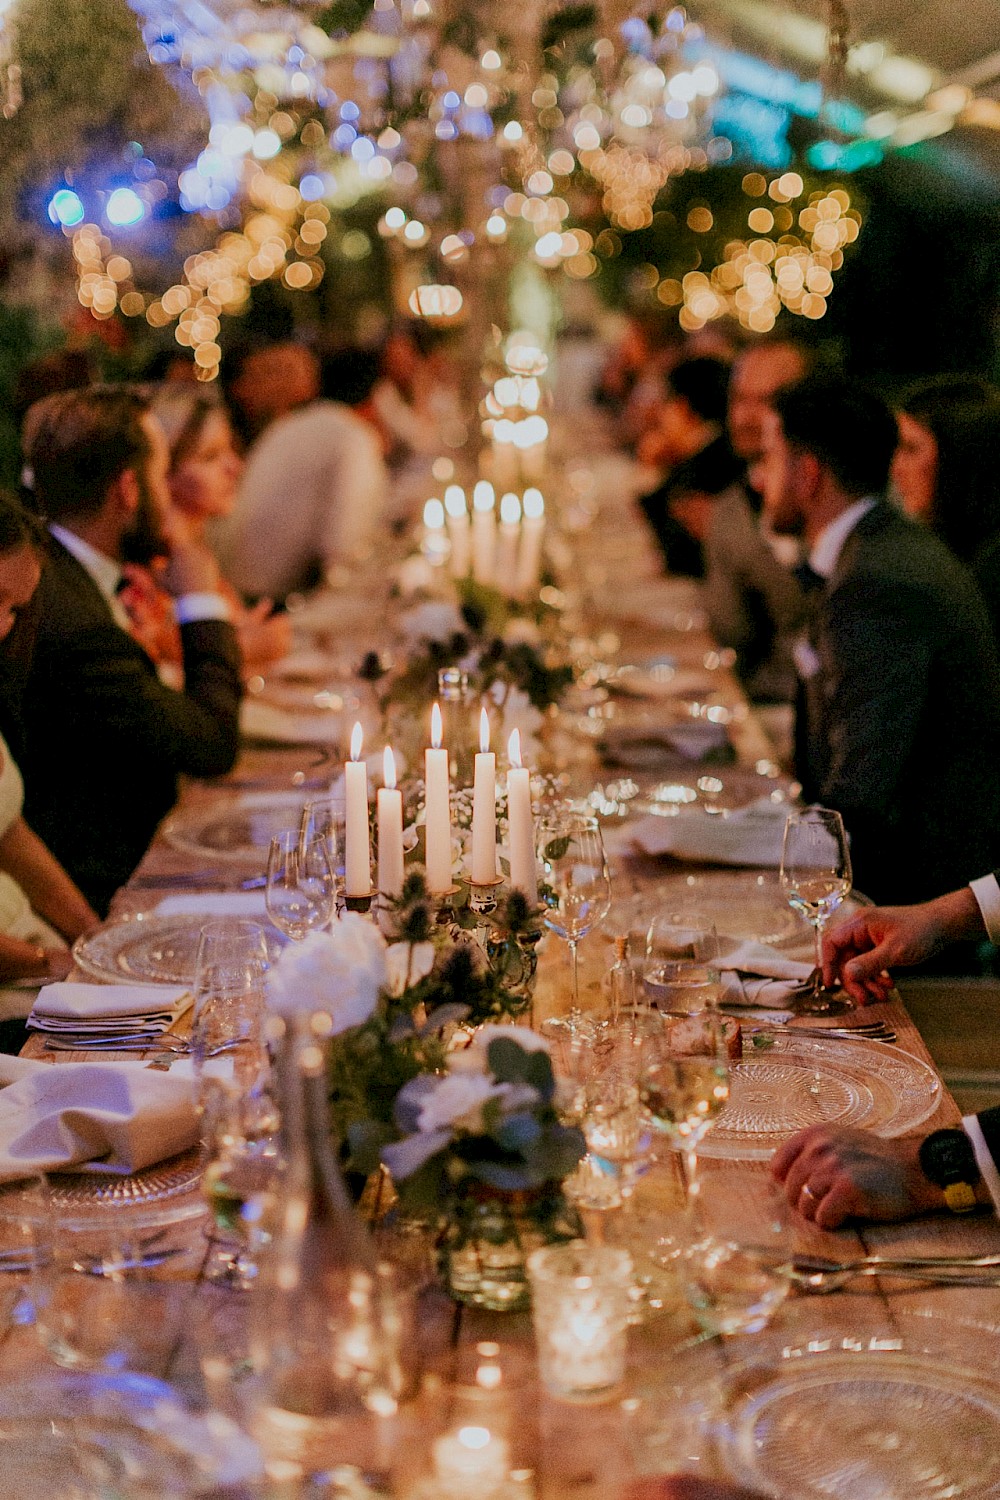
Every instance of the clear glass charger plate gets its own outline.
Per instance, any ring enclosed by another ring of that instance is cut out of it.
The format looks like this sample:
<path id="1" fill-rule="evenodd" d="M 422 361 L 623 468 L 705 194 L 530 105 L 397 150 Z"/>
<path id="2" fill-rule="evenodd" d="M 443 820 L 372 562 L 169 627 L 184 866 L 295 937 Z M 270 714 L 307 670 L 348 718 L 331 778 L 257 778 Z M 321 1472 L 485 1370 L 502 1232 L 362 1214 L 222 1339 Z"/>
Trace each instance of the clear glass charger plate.
<path id="1" fill-rule="evenodd" d="M 699 1148 L 700 1155 L 735 1160 L 766 1160 L 788 1136 L 815 1123 L 863 1127 L 882 1137 L 896 1137 L 915 1129 L 933 1113 L 940 1099 L 941 1083 L 931 1066 L 896 1047 L 868 1039 L 815 1038 L 779 1032 L 766 1035 L 766 1048 L 746 1043 L 743 1060 L 732 1068 L 730 1100 Z"/>
<path id="2" fill-rule="evenodd" d="M 628 899 L 629 931 L 637 935 L 641 929 L 644 947 L 645 933 L 653 917 L 695 912 L 710 919 L 721 937 L 783 945 L 791 941 L 811 941 L 811 935 L 789 905 L 775 874 L 753 874 L 741 871 L 677 874 L 658 879 L 654 887 Z M 610 916 L 620 921 L 626 903 L 616 903 Z M 611 937 L 627 929 L 619 926 L 611 933 L 607 918 L 601 927 Z M 635 954 L 644 950 L 632 948 Z"/>
<path id="3" fill-rule="evenodd" d="M 127 1496 L 129 1500 L 163 1500 L 167 1497 L 218 1495 L 255 1482 L 261 1474 L 261 1459 L 255 1443 L 232 1422 L 216 1413 L 201 1415 L 188 1410 L 172 1387 L 150 1377 L 132 1374 L 98 1375 L 67 1373 L 41 1374 L 37 1379 L 5 1383 L 0 1393 L 0 1446 L 3 1452 L 3 1472 L 7 1473 L 19 1500 L 53 1500 L 56 1496 L 79 1500 L 103 1500 Z"/>
<path id="4" fill-rule="evenodd" d="M 203 1216 L 207 1207 L 200 1191 L 202 1160 L 200 1148 L 194 1149 L 134 1173 L 124 1174 L 92 1170 L 48 1174 L 50 1205 L 58 1220 L 73 1226 L 75 1214 L 82 1214 L 86 1223 L 95 1209 L 105 1207 L 126 1210 L 145 1226 L 154 1227 Z"/>
<path id="5" fill-rule="evenodd" d="M 678 1454 L 689 1456 L 707 1479 L 707 1469 L 775 1500 L 997 1500 L 1000 1495 L 1000 1341 L 995 1325 L 925 1312 L 897 1312 L 876 1326 L 849 1332 L 809 1331 L 811 1320 L 804 1303 L 788 1324 L 723 1348 L 701 1346 L 676 1353 L 670 1373 L 645 1391 L 645 1433 L 637 1434 L 640 1466 L 646 1471 L 676 1471 Z"/>
<path id="6" fill-rule="evenodd" d="M 160 915 L 149 913 L 135 915 L 112 922 L 77 940 L 72 949 L 75 962 L 87 975 L 103 983 L 155 983 L 169 985 L 189 985 L 194 984 L 201 928 L 210 917 L 194 914 Z M 284 945 L 284 940 L 275 929 L 265 926 L 265 934 L 272 962 Z"/>
<path id="7" fill-rule="evenodd" d="M 173 816 L 163 826 L 162 835 L 172 847 L 203 859 L 208 858 L 264 866 L 271 838 L 284 830 L 297 825 L 307 798 L 300 792 L 289 791 L 243 795 L 237 800 L 229 799 Z"/>

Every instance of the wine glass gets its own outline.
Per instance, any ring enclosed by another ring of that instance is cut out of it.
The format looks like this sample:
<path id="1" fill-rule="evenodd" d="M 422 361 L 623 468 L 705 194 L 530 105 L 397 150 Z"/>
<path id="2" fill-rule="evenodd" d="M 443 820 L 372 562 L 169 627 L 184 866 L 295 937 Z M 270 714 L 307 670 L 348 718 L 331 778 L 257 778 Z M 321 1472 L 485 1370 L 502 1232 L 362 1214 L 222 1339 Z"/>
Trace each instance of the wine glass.
<path id="1" fill-rule="evenodd" d="M 300 941 L 312 931 L 326 927 L 335 915 L 336 885 L 326 837 L 303 828 L 282 832 L 271 839 L 268 858 L 266 900 L 267 911 L 275 926 L 294 941 Z"/>
<path id="2" fill-rule="evenodd" d="M 663 1030 L 647 1050 L 640 1079 L 640 1096 L 654 1128 L 676 1142 L 684 1154 L 688 1195 L 694 1200 L 699 1189 L 697 1152 L 699 1145 L 730 1098 L 729 1064 L 724 1021 L 713 1007 L 694 1015 L 663 1015 Z"/>
<path id="3" fill-rule="evenodd" d="M 780 883 L 792 908 L 807 919 L 814 928 L 816 962 L 810 989 L 794 998 L 790 1008 L 801 1014 L 838 1013 L 852 1008 L 850 1002 L 831 996 L 822 984 L 822 935 L 830 916 L 837 910 L 852 888 L 852 874 L 846 834 L 841 816 L 837 811 L 816 806 L 789 813 L 785 825 L 780 872 Z"/>
<path id="4" fill-rule="evenodd" d="M 303 810 L 300 826 L 300 835 L 307 842 L 317 837 L 324 840 L 335 880 L 338 899 L 343 895 L 345 883 L 346 819 L 346 799 L 342 796 L 331 796 L 307 802 Z"/>
<path id="5" fill-rule="evenodd" d="M 611 881 L 599 823 L 595 818 L 573 812 L 566 812 L 541 820 L 538 829 L 538 853 L 542 871 L 540 894 L 545 924 L 568 944 L 572 958 L 573 1009 L 579 1011 L 578 944 L 608 914 L 611 902 Z"/>
<path id="6" fill-rule="evenodd" d="M 264 932 L 257 923 L 227 919 L 206 924 L 201 931 L 197 960 L 191 1046 L 202 1122 L 203 1190 L 212 1210 L 215 1231 L 210 1236 L 220 1253 L 206 1275 L 235 1286 L 247 1286 L 256 1268 L 243 1254 L 253 1243 L 236 1219 L 233 1203 L 238 1189 L 248 1199 L 250 1174 L 258 1190 L 277 1127 L 276 1112 L 269 1093 L 269 1065 L 264 1032 L 265 1011 L 264 986 L 269 956 Z M 247 1225 L 259 1215 L 244 1216 Z"/>

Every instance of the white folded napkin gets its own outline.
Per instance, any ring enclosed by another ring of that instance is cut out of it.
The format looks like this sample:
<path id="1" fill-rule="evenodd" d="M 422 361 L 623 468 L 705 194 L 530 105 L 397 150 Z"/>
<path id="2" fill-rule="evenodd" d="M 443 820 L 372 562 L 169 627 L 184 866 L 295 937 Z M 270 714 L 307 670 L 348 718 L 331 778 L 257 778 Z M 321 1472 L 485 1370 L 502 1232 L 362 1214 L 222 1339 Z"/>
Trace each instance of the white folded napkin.
<path id="1" fill-rule="evenodd" d="M 776 867 L 780 866 L 784 827 L 789 809 L 787 803 L 773 803 L 769 797 L 761 797 L 743 808 L 708 816 L 701 808 L 683 809 L 670 816 L 652 814 L 628 826 L 629 837 L 634 845 L 648 855 L 665 855 L 739 867 Z"/>
<path id="2" fill-rule="evenodd" d="M 614 692 L 627 696 L 648 699 L 657 699 L 677 697 L 696 697 L 712 690 L 714 685 L 706 673 L 688 669 L 667 669 L 653 670 L 637 667 L 630 669 L 624 669 L 612 679 L 611 686 Z"/>
<path id="3" fill-rule="evenodd" d="M 240 721 L 242 734 L 248 738 L 279 744 L 300 745 L 327 745 L 337 742 L 341 737 L 344 724 L 344 714 L 330 711 L 296 712 L 285 710 L 255 698 L 248 698 L 243 701 Z"/>
<path id="4" fill-rule="evenodd" d="M 0 1054 L 0 1182 L 16 1181 L 41 1171 L 60 1171 L 90 1165 L 92 1170 L 130 1173 L 183 1152 L 196 1144 L 199 1132 L 194 1081 L 131 1063 L 73 1063 L 59 1066 Z"/>
<path id="5" fill-rule="evenodd" d="M 89 1032 L 95 1034 L 133 1029 L 164 1031 L 191 1005 L 193 997 L 190 990 L 179 986 L 143 985 L 104 985 L 73 982 L 59 982 L 46 986 L 39 992 L 27 1022 L 29 1027 L 45 1031 Z"/>
<path id="6" fill-rule="evenodd" d="M 232 916 L 262 919 L 266 917 L 266 893 L 262 890 L 249 891 L 206 891 L 171 894 L 158 902 L 154 910 L 160 915 L 203 915 L 207 918 L 221 916 Z"/>
<path id="7" fill-rule="evenodd" d="M 603 749 L 608 757 L 625 766 L 656 764 L 672 752 L 690 760 L 699 760 L 714 751 L 722 750 L 728 742 L 726 726 L 703 719 L 690 718 L 675 723 L 653 724 L 611 724 L 603 735 Z"/>
<path id="8" fill-rule="evenodd" d="M 772 1009 L 787 1009 L 789 1001 L 812 972 L 812 967 L 807 963 L 790 959 L 768 945 L 748 940 L 725 951 L 717 963 L 722 972 L 724 1004 Z"/>

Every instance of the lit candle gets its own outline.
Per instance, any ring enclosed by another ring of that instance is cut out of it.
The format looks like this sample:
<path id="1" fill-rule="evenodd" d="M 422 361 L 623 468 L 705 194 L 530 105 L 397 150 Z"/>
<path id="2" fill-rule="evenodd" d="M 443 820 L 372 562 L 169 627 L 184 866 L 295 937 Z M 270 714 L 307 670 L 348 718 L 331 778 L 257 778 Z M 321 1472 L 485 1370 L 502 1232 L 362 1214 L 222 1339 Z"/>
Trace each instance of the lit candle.
<path id="1" fill-rule="evenodd" d="M 496 485 L 501 488 L 508 488 L 517 483 L 519 468 L 518 454 L 515 445 L 518 424 L 506 417 L 502 417 L 494 422 L 492 433 L 493 478 Z"/>
<path id="2" fill-rule="evenodd" d="M 421 550 L 428 561 L 434 565 L 439 565 L 446 561 L 451 549 L 451 543 L 445 531 L 445 508 L 439 498 L 431 498 L 425 503 L 423 513 L 424 535 Z"/>
<path id="3" fill-rule="evenodd" d="M 435 702 L 431 717 L 431 733 L 432 747 L 425 750 L 425 858 L 428 889 L 434 894 L 440 894 L 449 890 L 452 884 L 452 861 L 450 803 L 449 752 L 442 747 L 442 719 L 440 707 Z"/>
<path id="4" fill-rule="evenodd" d="M 536 905 L 538 900 L 534 829 L 531 800 L 530 771 L 522 766 L 519 729 L 514 729 L 509 738 L 508 753 L 510 764 L 507 777 L 508 831 L 511 885 L 524 893 L 532 906 Z"/>
<path id="5" fill-rule="evenodd" d="M 395 760 L 392 750 L 387 746 L 384 751 L 384 785 L 377 794 L 378 860 L 378 890 L 385 896 L 398 897 L 402 891 L 403 877 L 402 795 L 396 786 Z"/>
<path id="6" fill-rule="evenodd" d="M 457 485 L 450 485 L 445 489 L 444 500 L 447 530 L 451 543 L 451 571 L 454 577 L 464 577 L 469 573 L 471 562 L 470 525 L 464 489 Z"/>
<path id="7" fill-rule="evenodd" d="M 533 482 L 539 480 L 544 472 L 546 443 L 548 436 L 548 425 L 545 419 L 538 414 L 525 418 L 517 424 L 514 436 L 514 443 L 520 458 L 520 471 L 525 481 Z"/>
<path id="8" fill-rule="evenodd" d="M 363 897 L 369 895 L 371 890 L 370 845 L 368 814 L 368 798 L 367 765 L 360 759 L 364 733 L 360 723 L 355 723 L 351 738 L 351 758 L 345 765 L 346 826 L 345 841 L 345 892 L 348 897 Z"/>
<path id="9" fill-rule="evenodd" d="M 437 1439 L 432 1447 L 435 1476 L 446 1496 L 461 1496 L 465 1500 L 470 1496 L 485 1497 L 494 1493 L 508 1482 L 510 1458 L 508 1443 L 484 1426 L 468 1425 Z"/>
<path id="10" fill-rule="evenodd" d="M 488 584 L 493 582 L 496 525 L 495 520 L 495 493 L 492 485 L 487 481 L 480 480 L 475 486 L 473 496 L 472 539 L 472 564 L 473 576 L 477 582 Z"/>
<path id="11" fill-rule="evenodd" d="M 512 492 L 503 495 L 500 502 L 500 516 L 499 539 L 496 555 L 495 582 L 504 593 L 513 594 L 515 586 L 521 525 L 521 504 L 517 495 Z"/>
<path id="12" fill-rule="evenodd" d="M 495 755 L 489 751 L 490 732 L 488 715 L 483 707 L 480 722 L 480 753 L 475 756 L 471 862 L 471 878 L 474 885 L 491 885 L 496 880 L 496 790 Z"/>
<path id="13" fill-rule="evenodd" d="M 545 514 L 544 499 L 540 490 L 532 487 L 525 490 L 523 497 L 523 521 L 517 568 L 516 590 L 519 595 L 532 594 L 538 589 L 541 571 L 542 544 L 545 527 Z"/>
<path id="14" fill-rule="evenodd" d="M 625 1366 L 632 1261 L 628 1252 L 617 1247 L 577 1244 L 543 1248 L 529 1256 L 528 1269 L 532 1290 L 532 1311 L 542 1383 L 551 1395 L 572 1398 L 608 1391 L 621 1382 Z"/>

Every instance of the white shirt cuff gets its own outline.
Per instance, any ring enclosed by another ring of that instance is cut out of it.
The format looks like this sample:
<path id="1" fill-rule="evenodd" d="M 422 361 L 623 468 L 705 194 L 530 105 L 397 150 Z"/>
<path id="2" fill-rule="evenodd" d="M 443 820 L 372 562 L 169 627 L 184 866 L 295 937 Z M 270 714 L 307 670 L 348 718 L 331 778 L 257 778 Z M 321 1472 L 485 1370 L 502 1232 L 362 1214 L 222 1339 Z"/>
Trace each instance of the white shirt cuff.
<path id="1" fill-rule="evenodd" d="M 1000 888 L 995 875 L 989 874 L 970 882 L 970 887 L 978 904 L 991 942 L 1000 945 Z"/>
<path id="2" fill-rule="evenodd" d="M 972 1144 L 977 1164 L 993 1202 L 995 1210 L 1000 1214 L 1000 1172 L 986 1144 L 978 1119 L 974 1114 L 963 1118 L 962 1125 Z"/>
<path id="3" fill-rule="evenodd" d="M 174 602 L 174 610 L 176 622 L 180 626 L 191 623 L 210 620 L 229 621 L 230 611 L 227 601 L 219 594 L 208 592 L 192 592 L 178 597 Z"/>

